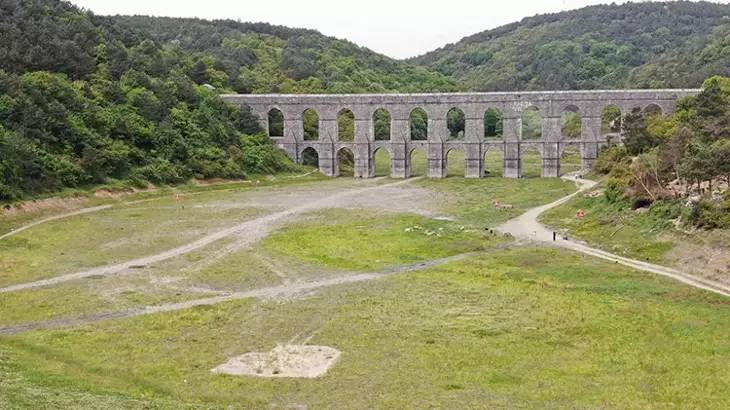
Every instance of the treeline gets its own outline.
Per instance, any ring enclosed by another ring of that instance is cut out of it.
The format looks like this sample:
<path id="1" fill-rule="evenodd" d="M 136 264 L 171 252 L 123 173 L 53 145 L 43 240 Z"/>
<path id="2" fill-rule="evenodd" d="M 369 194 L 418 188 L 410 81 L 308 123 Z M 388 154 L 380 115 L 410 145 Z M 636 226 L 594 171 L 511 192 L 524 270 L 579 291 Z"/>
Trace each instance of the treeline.
<path id="1" fill-rule="evenodd" d="M 227 20 L 210 21 L 197 19 L 133 16 L 96 17 L 101 26 L 112 32 L 117 32 L 126 44 L 136 44 L 142 39 L 150 39 L 166 48 L 178 49 L 204 57 L 197 63 L 200 72 L 208 71 L 197 78 L 220 88 L 227 88 L 240 93 L 331 93 L 456 91 L 460 89 L 455 81 L 433 71 L 387 57 L 347 41 L 324 36 L 313 30 L 294 29 L 259 23 L 243 23 Z"/>
<path id="2" fill-rule="evenodd" d="M 292 170 L 294 166 L 286 156 L 273 146 L 250 112 L 241 111 L 226 104 L 213 92 L 194 80 L 209 73 L 196 67 L 200 57 L 178 49 L 164 48 L 149 39 L 127 45 L 101 26 L 94 25 L 91 16 L 64 2 L 52 1 L 2 1 L 0 5 L 2 52 L 0 76 L 0 200 L 10 200 L 71 187 L 113 183 L 120 181 L 141 185 L 148 183 L 178 183 L 191 178 L 243 178 L 252 173 L 270 173 Z"/>
<path id="3" fill-rule="evenodd" d="M 417 58 L 411 61 L 455 78 L 468 89 L 483 91 L 596 89 L 607 88 L 672 88 L 699 87 L 705 79 L 715 75 L 730 75 L 730 5 L 704 2 L 677 1 L 673 2 L 648 2 L 604 5 L 588 7 L 577 10 L 528 18 L 523 21 L 480 33 Z"/>
<path id="4" fill-rule="evenodd" d="M 686 98 L 679 102 L 674 116 L 666 116 L 638 111 L 628 113 L 623 119 L 625 145 L 608 148 L 600 154 L 596 166 L 596 171 L 609 176 L 606 197 L 611 202 L 635 207 L 660 206 L 667 210 L 667 219 L 681 218 L 689 225 L 706 228 L 730 228 L 730 121 L 730 78 L 714 77 L 705 82 L 703 90 L 698 96 Z"/>
<path id="5" fill-rule="evenodd" d="M 195 84 L 183 74 L 174 72 L 162 77 L 153 77 L 131 68 L 119 81 L 111 80 L 103 63 L 90 81 L 72 81 L 65 75 L 46 72 L 35 72 L 19 75 L 0 72 L 0 199 L 8 200 L 64 188 L 123 181 L 143 185 L 147 183 L 178 183 L 191 178 L 244 178 L 250 173 L 269 173 L 290 170 L 293 166 L 283 153 L 274 147 L 251 114 L 232 108 L 208 90 Z"/>
<path id="6" fill-rule="evenodd" d="M 455 90 L 454 83 L 442 75 L 373 53 L 348 42 L 329 38 L 314 31 L 240 22 L 140 17 L 98 17 L 61 0 L 0 0 L 0 200 L 10 200 L 67 188 L 120 182 L 137 184 L 181 182 L 191 178 L 245 178 L 250 174 L 272 173 L 294 169 L 292 162 L 272 144 L 251 114 L 228 106 L 216 95 L 221 92 L 287 92 L 306 93 L 333 92 Z"/>

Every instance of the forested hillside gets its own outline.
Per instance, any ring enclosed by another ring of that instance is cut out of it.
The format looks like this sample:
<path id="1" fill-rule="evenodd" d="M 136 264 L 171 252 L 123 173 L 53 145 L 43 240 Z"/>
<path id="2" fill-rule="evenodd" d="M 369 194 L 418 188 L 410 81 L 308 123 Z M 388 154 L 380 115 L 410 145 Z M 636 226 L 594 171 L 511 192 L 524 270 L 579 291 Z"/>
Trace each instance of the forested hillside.
<path id="1" fill-rule="evenodd" d="M 730 74 L 730 5 L 683 2 L 599 6 L 559 14 L 540 16 L 476 35 L 409 62 L 397 61 L 343 40 L 324 36 L 316 32 L 257 23 L 135 16 L 96 16 L 62 0 L 0 0 L 0 200 L 10 200 L 67 188 L 113 183 L 176 183 L 192 178 L 244 178 L 250 174 L 293 170 L 293 164 L 274 147 L 249 113 L 228 107 L 216 96 L 220 92 L 267 93 L 423 92 L 471 90 L 505 90 L 699 86 L 706 77 Z"/>
<path id="2" fill-rule="evenodd" d="M 455 90 L 454 83 L 442 75 L 376 54 L 345 41 L 329 38 L 312 31 L 290 29 L 264 24 L 138 17 L 100 17 L 81 10 L 67 2 L 50 0 L 1 0 L 0 9 L 0 201 L 67 188 L 112 183 L 176 183 L 192 178 L 244 178 L 251 173 L 272 173 L 293 169 L 290 160 L 274 147 L 250 115 L 226 105 L 217 96 L 217 92 L 339 92 Z"/>
<path id="3" fill-rule="evenodd" d="M 226 87 L 241 93 L 310 93 L 407 92 L 452 91 L 459 89 L 453 80 L 429 70 L 389 58 L 346 41 L 324 36 L 315 31 L 232 21 L 211 21 L 192 19 L 114 16 L 95 19 L 109 31 L 116 32 L 127 45 L 136 44 L 147 38 L 166 48 L 179 50 L 203 57 L 197 64 L 196 80 L 208 82 L 218 87 Z"/>
<path id="4" fill-rule="evenodd" d="M 645 2 L 596 6 L 561 13 L 532 17 L 519 22 L 474 35 L 411 61 L 452 77 L 468 89 L 485 91 L 571 89 L 625 88 L 670 88 L 699 87 L 705 79 L 715 75 L 730 75 L 730 5 L 682 1 L 666 3 Z"/>

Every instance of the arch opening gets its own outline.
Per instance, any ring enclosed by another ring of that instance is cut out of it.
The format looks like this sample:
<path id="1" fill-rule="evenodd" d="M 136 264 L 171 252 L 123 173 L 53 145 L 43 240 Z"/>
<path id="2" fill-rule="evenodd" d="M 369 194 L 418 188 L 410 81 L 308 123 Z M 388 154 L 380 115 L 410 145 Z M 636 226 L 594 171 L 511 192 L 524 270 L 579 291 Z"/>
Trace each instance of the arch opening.
<path id="1" fill-rule="evenodd" d="M 542 176 L 542 164 L 543 166 L 542 156 L 538 148 L 534 147 L 523 147 L 521 154 L 521 167 L 522 169 L 521 174 L 523 178 L 538 178 Z"/>
<path id="2" fill-rule="evenodd" d="M 446 165 L 445 163 L 446 171 L 446 177 L 465 177 L 466 173 L 466 169 L 465 152 L 460 149 L 452 148 L 447 152 L 446 157 Z"/>
<path id="3" fill-rule="evenodd" d="M 561 135 L 563 139 L 572 139 L 570 140 L 580 139 L 582 134 L 582 116 L 578 107 L 571 105 L 564 109 L 561 118 Z"/>
<path id="4" fill-rule="evenodd" d="M 319 140 L 319 114 L 314 109 L 308 108 L 303 113 L 303 137 L 305 141 L 314 141 Z"/>
<path id="5" fill-rule="evenodd" d="M 659 116 L 664 114 L 662 108 L 657 104 L 653 103 L 648 105 L 643 109 L 643 114 L 648 118 L 655 116 Z"/>
<path id="6" fill-rule="evenodd" d="M 426 151 L 420 148 L 414 148 L 409 152 L 410 162 L 409 160 L 410 168 L 410 176 L 427 176 L 428 161 Z"/>
<path id="7" fill-rule="evenodd" d="M 347 142 L 354 141 L 355 131 L 355 120 L 354 113 L 349 109 L 342 109 L 338 114 L 337 119 L 338 141 L 345 141 Z"/>
<path id="8" fill-rule="evenodd" d="M 608 137 L 609 140 L 620 137 L 622 122 L 622 115 L 621 108 L 615 104 L 609 104 L 602 110 L 601 117 L 601 131 L 602 135 Z"/>
<path id="9" fill-rule="evenodd" d="M 409 120 L 410 126 L 411 140 L 416 141 L 423 141 L 428 140 L 428 117 L 426 112 L 421 108 L 415 108 L 410 114 Z"/>
<path id="10" fill-rule="evenodd" d="M 284 136 L 284 117 L 282 111 L 277 108 L 273 108 L 268 111 L 268 132 L 270 137 L 275 138 Z"/>
<path id="11" fill-rule="evenodd" d="M 310 166 L 319 169 L 319 156 L 317 151 L 313 147 L 308 147 L 302 151 L 301 158 L 301 163 L 305 166 Z"/>
<path id="12" fill-rule="evenodd" d="M 355 157 L 352 151 L 348 147 L 343 147 L 338 151 L 337 156 L 338 171 L 338 176 L 349 177 L 354 177 L 354 173 Z"/>
<path id="13" fill-rule="evenodd" d="M 485 154 L 484 163 L 484 177 L 503 177 L 504 161 L 504 153 L 502 148 L 490 147 Z"/>
<path id="14" fill-rule="evenodd" d="M 543 136 L 543 117 L 538 107 L 530 106 L 523 111 L 521 116 L 522 120 L 521 135 L 521 140 L 528 140 L 541 139 Z"/>
<path id="15" fill-rule="evenodd" d="M 447 126 L 449 133 L 449 140 L 463 140 L 465 136 L 465 132 L 466 120 L 464 112 L 458 108 L 453 108 L 448 111 L 447 116 Z"/>
<path id="16" fill-rule="evenodd" d="M 374 152 L 375 172 L 375 177 L 386 177 L 392 175 L 392 159 L 389 151 L 387 148 L 381 147 Z"/>
<path id="17" fill-rule="evenodd" d="M 560 170 L 559 175 L 561 176 L 565 175 L 569 173 L 580 171 L 582 168 L 582 157 L 580 147 L 572 144 L 564 148 L 560 158 Z"/>
<path id="18" fill-rule="evenodd" d="M 377 141 L 386 141 L 391 140 L 391 121 L 392 119 L 389 111 L 383 108 L 380 108 L 375 111 L 373 115 L 374 139 Z"/>
<path id="19" fill-rule="evenodd" d="M 485 111 L 484 122 L 484 127 L 485 125 L 484 134 L 484 138 L 492 138 L 503 139 L 503 115 L 502 111 L 496 108 L 489 108 Z"/>

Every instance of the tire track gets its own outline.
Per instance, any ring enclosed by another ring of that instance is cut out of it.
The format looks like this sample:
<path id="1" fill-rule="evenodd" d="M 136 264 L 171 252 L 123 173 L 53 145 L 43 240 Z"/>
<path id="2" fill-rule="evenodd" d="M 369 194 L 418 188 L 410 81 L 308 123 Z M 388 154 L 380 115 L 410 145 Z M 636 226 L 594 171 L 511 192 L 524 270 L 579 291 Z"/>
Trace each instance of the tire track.
<path id="1" fill-rule="evenodd" d="M 371 186 L 339 192 L 321 199 L 250 220 L 226 229 L 205 236 L 195 241 L 164 252 L 116 264 L 104 266 L 36 281 L 8 286 L 0 289 L 0 294 L 51 286 L 67 282 L 95 276 L 105 276 L 118 274 L 142 266 L 146 266 L 180 256 L 205 247 L 226 238 L 236 235 L 238 238 L 235 244 L 237 250 L 250 245 L 267 236 L 276 223 L 289 217 L 304 213 L 335 207 L 341 204 L 349 198 L 371 191 L 375 191 L 407 184 L 420 178 L 415 178 L 381 185 Z"/>

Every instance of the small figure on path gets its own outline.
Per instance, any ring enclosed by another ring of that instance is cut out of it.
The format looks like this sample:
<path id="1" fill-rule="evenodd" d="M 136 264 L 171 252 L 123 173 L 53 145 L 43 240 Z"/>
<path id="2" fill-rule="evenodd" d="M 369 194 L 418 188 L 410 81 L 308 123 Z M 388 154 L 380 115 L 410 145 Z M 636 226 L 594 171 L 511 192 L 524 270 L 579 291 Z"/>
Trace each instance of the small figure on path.
<path id="1" fill-rule="evenodd" d="M 553 232 L 553 241 L 556 241 L 557 237 L 557 234 L 554 230 Z"/>

